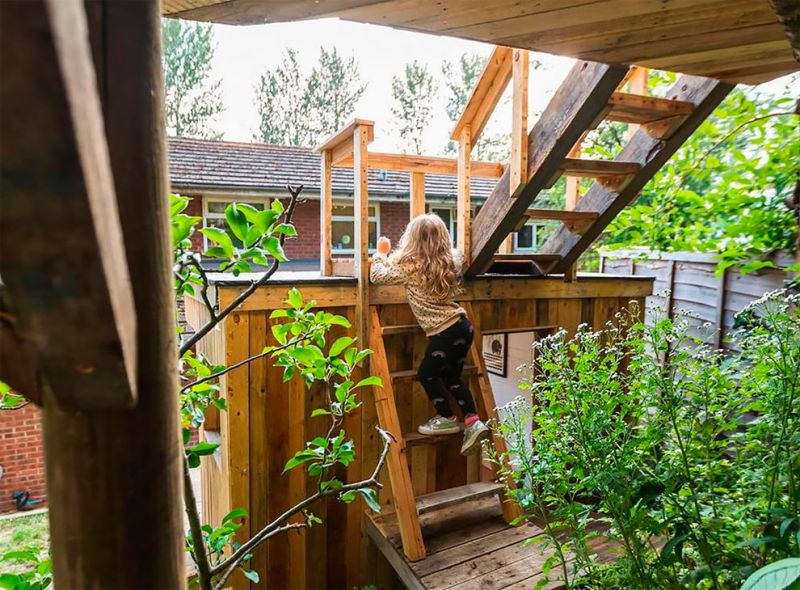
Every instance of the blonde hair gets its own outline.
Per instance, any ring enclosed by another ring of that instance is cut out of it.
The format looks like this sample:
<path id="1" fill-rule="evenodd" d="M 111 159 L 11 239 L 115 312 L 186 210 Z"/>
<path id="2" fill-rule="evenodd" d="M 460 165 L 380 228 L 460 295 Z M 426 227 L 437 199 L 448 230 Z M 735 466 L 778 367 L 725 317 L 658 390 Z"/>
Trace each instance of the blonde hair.
<path id="1" fill-rule="evenodd" d="M 441 299 L 445 299 L 453 295 L 459 285 L 459 278 L 453 258 L 451 237 L 446 226 L 439 216 L 432 214 L 424 214 L 416 217 L 409 223 L 400 239 L 397 250 L 394 256 L 396 262 L 401 263 L 415 262 L 419 264 L 422 275 L 429 283 L 433 295 Z"/>

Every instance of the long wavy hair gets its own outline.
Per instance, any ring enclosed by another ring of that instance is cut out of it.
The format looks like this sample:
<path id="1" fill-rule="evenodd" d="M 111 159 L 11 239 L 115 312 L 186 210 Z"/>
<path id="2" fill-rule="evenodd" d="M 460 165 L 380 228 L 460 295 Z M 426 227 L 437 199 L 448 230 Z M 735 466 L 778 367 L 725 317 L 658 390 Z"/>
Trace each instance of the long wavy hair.
<path id="1" fill-rule="evenodd" d="M 447 228 L 441 218 L 434 214 L 418 215 L 409 223 L 400 239 L 394 259 L 399 263 L 418 263 L 423 276 L 429 283 L 433 295 L 441 300 L 452 296 L 459 286 L 459 278 L 452 255 L 451 237 Z"/>

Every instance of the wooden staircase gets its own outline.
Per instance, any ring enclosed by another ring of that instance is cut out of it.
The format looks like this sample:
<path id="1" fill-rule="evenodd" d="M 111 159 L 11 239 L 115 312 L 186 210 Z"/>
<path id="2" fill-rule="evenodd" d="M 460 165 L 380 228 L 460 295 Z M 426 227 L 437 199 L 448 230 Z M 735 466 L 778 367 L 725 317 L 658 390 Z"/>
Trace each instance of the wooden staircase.
<path id="1" fill-rule="evenodd" d="M 527 163 L 523 184 L 514 189 L 511 170 L 517 164 L 514 159 L 471 224 L 469 266 L 466 275 L 475 275 L 497 267 L 497 263 L 532 262 L 540 273 L 566 273 L 620 211 L 636 197 L 645 185 L 731 90 L 732 85 L 713 79 L 683 75 L 664 98 L 620 91 L 635 69 L 588 62 L 577 62 L 527 137 Z M 622 122 L 637 126 L 614 160 L 595 160 L 579 158 L 581 140 L 603 120 Z M 535 255 L 497 254 L 509 233 L 519 230 L 529 219 L 559 221 L 559 227 Z M 562 175 L 571 178 L 593 178 L 595 182 L 585 196 L 566 211 L 534 207 L 537 196 L 552 186 Z"/>
<path id="2" fill-rule="evenodd" d="M 383 387 L 374 389 L 379 425 L 393 436 L 396 442 L 390 448 L 387 464 L 394 506 L 404 553 L 410 562 L 425 559 L 426 551 L 419 519 L 419 515 L 459 504 L 478 500 L 495 495 L 502 504 L 503 516 L 509 523 L 520 515 L 519 507 L 511 501 L 504 501 L 506 486 L 513 487 L 513 481 L 477 481 L 464 485 L 415 496 L 409 464 L 408 449 L 425 445 L 437 445 L 453 440 L 454 435 L 424 436 L 415 432 L 402 432 L 395 393 L 395 385 L 416 378 L 416 369 L 390 369 L 385 339 L 397 336 L 425 337 L 418 325 L 382 325 L 379 306 L 370 306 L 370 344 L 374 352 L 370 359 L 371 372 L 382 379 Z M 471 392 L 477 393 L 475 401 L 482 418 L 497 419 L 496 405 L 480 349 L 482 339 L 470 305 L 464 302 L 464 307 L 474 327 L 474 339 L 465 369 L 465 377 L 470 378 Z M 505 441 L 496 435 L 492 440 L 497 453 L 506 452 Z"/>

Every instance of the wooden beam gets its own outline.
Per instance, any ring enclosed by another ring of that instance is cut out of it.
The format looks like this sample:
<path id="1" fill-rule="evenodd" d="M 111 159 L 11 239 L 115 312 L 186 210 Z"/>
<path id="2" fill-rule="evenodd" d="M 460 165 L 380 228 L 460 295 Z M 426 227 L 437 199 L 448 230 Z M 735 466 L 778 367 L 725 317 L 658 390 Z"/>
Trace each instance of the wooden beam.
<path id="1" fill-rule="evenodd" d="M 425 174 L 421 172 L 411 172 L 410 187 L 410 205 L 409 209 L 410 213 L 410 220 L 425 213 L 426 209 L 425 192 Z"/>
<path id="2" fill-rule="evenodd" d="M 471 127 L 472 141 L 477 141 L 490 117 L 503 94 L 511 78 L 512 72 L 512 58 L 513 50 L 508 47 L 496 46 L 490 56 L 478 82 L 471 94 L 461 116 L 453 128 L 450 138 L 456 142 L 460 139 L 464 128 Z"/>
<path id="3" fill-rule="evenodd" d="M 616 159 L 641 163 L 641 168 L 621 191 L 617 192 L 601 183 L 595 183 L 581 200 L 578 210 L 588 210 L 600 212 L 597 220 L 581 235 L 576 235 L 563 228 L 559 228 L 542 247 L 541 252 L 559 254 L 562 258 L 551 271 L 560 273 L 571 264 L 584 252 L 621 210 L 636 197 L 644 186 L 732 89 L 732 85 L 711 79 L 691 76 L 682 76 L 668 93 L 669 100 L 689 102 L 694 106 L 692 112 L 670 138 L 662 141 L 651 136 L 644 130 L 639 130 L 622 149 Z"/>
<path id="4" fill-rule="evenodd" d="M 2 112 L 0 152 L 3 204 L 0 208 L 0 271 L 17 315 L 18 333 L 32 343 L 38 357 L 38 365 L 51 385 L 52 393 L 62 404 L 80 408 L 133 406 L 136 399 L 136 313 L 118 213 L 100 103 L 82 4 L 76 0 L 59 2 L 37 0 L 30 2 L 5 2 L 2 33 L 3 81 L 0 97 Z"/>
<path id="5" fill-rule="evenodd" d="M 473 275 L 482 272 L 503 240 L 512 230 L 536 197 L 561 167 L 564 159 L 583 133 L 607 108 L 608 100 L 628 68 L 578 61 L 573 67 L 528 136 L 529 149 L 527 183 L 515 199 L 510 197 L 509 184 L 510 174 L 506 171 L 474 220 L 472 235 L 471 262 L 466 274 Z"/>
<path id="6" fill-rule="evenodd" d="M 356 125 L 353 130 L 354 158 L 354 274 L 358 282 L 357 287 L 356 310 L 356 332 L 361 348 L 368 348 L 368 319 L 369 309 L 368 305 L 369 261 L 368 180 L 369 158 L 367 149 L 370 138 L 370 126 L 364 125 Z"/>
<path id="7" fill-rule="evenodd" d="M 320 168 L 320 270 L 322 276 L 333 276 L 331 245 L 331 222 L 333 201 L 332 190 L 332 152 L 328 149 L 321 151 Z"/>
<path id="8" fill-rule="evenodd" d="M 568 175 L 566 179 L 565 198 L 565 208 L 568 210 L 574 210 L 580 200 L 580 178 L 575 176 Z M 571 158 L 579 158 L 581 154 L 582 144 L 588 134 L 586 130 L 567 155 Z"/>
<path id="9" fill-rule="evenodd" d="M 62 407 L 45 391 L 43 417 L 54 584 L 60 588 L 183 588 L 186 583 L 181 473 L 182 449 L 179 431 L 174 292 L 171 274 L 171 247 L 169 220 L 167 153 L 164 118 L 159 3 L 106 1 L 88 2 L 88 36 L 94 49 L 96 76 L 104 98 L 105 127 L 136 312 L 138 402 L 134 408 L 75 411 Z M 2 23 L 12 23 L 28 40 L 43 40 L 30 28 L 38 2 L 22 2 L 12 4 L 13 18 L 3 13 Z M 41 81 L 52 62 L 34 59 L 31 63 L 15 43 L 14 60 L 30 66 L 25 75 Z M 54 13 L 70 9 L 83 13 L 84 2 L 54 0 L 46 5 Z M 82 17 L 68 29 L 73 39 L 87 39 L 86 23 Z M 39 134 L 39 142 L 67 142 L 68 136 Z M 71 277 L 75 282 L 91 279 L 86 266 Z M 65 254 L 66 243 L 51 252 L 56 261 Z M 22 117 L 37 105 L 31 104 L 14 115 Z M 36 109 L 34 121 L 41 121 L 43 111 Z"/>
<path id="10" fill-rule="evenodd" d="M 511 156 L 510 161 L 510 180 L 509 187 L 513 197 L 527 180 L 528 145 L 527 141 L 528 127 L 528 88 L 529 66 L 529 54 L 527 50 L 515 49 L 513 53 L 512 75 L 513 79 L 512 114 Z"/>
<path id="11" fill-rule="evenodd" d="M 686 101 L 672 100 L 656 97 L 639 95 L 621 92 L 616 92 L 607 100 L 611 110 L 606 113 L 606 120 L 638 124 L 645 124 L 676 116 L 685 116 L 690 114 L 694 108 L 692 104 Z"/>
<path id="12" fill-rule="evenodd" d="M 471 197 L 470 193 L 471 163 L 472 136 L 471 128 L 468 124 L 461 129 L 458 141 L 458 164 L 457 187 L 457 247 L 463 254 L 465 258 L 465 264 L 469 262 L 471 247 Z"/>
<path id="13" fill-rule="evenodd" d="M 648 95 L 649 81 L 649 69 L 644 67 L 634 66 L 631 68 L 630 85 L 630 92 L 637 95 L 646 96 Z M 631 123 L 626 130 L 625 139 L 628 140 L 635 134 L 639 127 L 638 125 Z"/>
<path id="14" fill-rule="evenodd" d="M 800 63 L 800 9 L 796 0 L 769 0 L 770 4 L 774 11 L 779 21 L 785 28 L 786 36 L 790 43 L 796 61 Z"/>
<path id="15" fill-rule="evenodd" d="M 343 127 L 326 138 L 317 146 L 313 150 L 321 153 L 323 150 L 331 150 L 343 144 L 351 144 L 357 126 L 363 126 L 367 128 L 369 137 L 368 144 L 374 140 L 374 121 L 356 118 L 354 118 Z"/>
<path id="16" fill-rule="evenodd" d="M 457 159 L 443 157 L 427 156 L 408 154 L 397 154 L 374 152 L 369 152 L 370 169 L 402 171 L 411 173 L 418 172 L 429 174 L 440 174 L 457 175 Z M 472 176 L 492 178 L 499 178 L 505 170 L 505 165 L 501 163 L 481 161 L 471 161 Z M 337 166 L 343 167 L 352 166 L 352 156 L 338 162 Z"/>

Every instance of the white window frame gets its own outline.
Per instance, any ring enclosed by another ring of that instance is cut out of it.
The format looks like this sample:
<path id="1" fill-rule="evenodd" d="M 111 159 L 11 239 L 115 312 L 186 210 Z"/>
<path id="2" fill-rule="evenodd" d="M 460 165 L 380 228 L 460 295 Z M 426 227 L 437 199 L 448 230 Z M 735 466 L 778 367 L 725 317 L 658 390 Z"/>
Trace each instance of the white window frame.
<path id="1" fill-rule="evenodd" d="M 457 207 L 446 205 L 428 204 L 428 213 L 433 215 L 434 209 L 450 210 L 450 221 L 448 229 L 452 239 L 453 247 L 455 247 L 457 242 L 456 227 Z"/>
<path id="2" fill-rule="evenodd" d="M 368 222 L 376 222 L 376 235 L 378 239 L 381 235 L 380 208 L 380 202 L 376 201 L 368 203 L 368 207 L 375 207 L 375 214 L 368 216 Z M 334 221 L 352 222 L 355 229 L 355 215 L 337 215 L 331 214 L 331 227 Z M 346 254 L 355 254 L 354 248 L 350 248 L 334 249 L 332 238 L 332 226 L 330 233 L 331 239 L 331 255 Z M 335 206 L 352 206 L 355 211 L 354 201 L 348 201 L 340 199 L 334 199 L 332 211 L 335 211 Z M 375 253 L 377 248 L 368 248 L 369 253 Z"/>
<path id="3" fill-rule="evenodd" d="M 524 225 L 533 227 L 533 243 L 531 247 L 520 247 L 518 244 L 518 232 L 514 232 L 514 246 L 513 250 L 516 252 L 530 253 L 538 251 L 538 237 L 539 229 L 543 225 L 534 221 L 529 221 Z"/>

